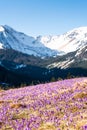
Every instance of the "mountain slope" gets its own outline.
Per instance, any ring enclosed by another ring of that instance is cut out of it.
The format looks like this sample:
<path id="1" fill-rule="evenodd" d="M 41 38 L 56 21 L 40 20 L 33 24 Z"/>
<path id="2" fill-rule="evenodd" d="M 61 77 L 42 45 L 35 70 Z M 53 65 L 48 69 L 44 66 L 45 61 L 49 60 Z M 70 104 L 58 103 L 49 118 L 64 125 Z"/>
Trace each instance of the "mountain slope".
<path id="1" fill-rule="evenodd" d="M 6 91 L 1 90 L 0 93 L 0 129 L 3 130 L 87 130 L 87 78 L 74 78 L 76 79 L 65 80 L 47 84 L 41 84 L 34 86 L 25 87 L 14 89 L 10 89 Z"/>
<path id="2" fill-rule="evenodd" d="M 73 30 L 66 33 L 62 35 L 56 36 L 45 36 L 39 37 L 39 41 L 43 43 L 46 47 L 53 49 L 55 49 L 59 51 L 61 51 L 65 53 L 67 53 L 72 52 L 77 50 L 83 46 L 86 46 L 87 44 L 87 27 L 81 27 L 79 28 L 73 29 Z"/>
<path id="3" fill-rule="evenodd" d="M 74 29 L 62 35 L 58 36 L 39 36 L 35 38 L 16 31 L 10 27 L 6 25 L 4 26 L 0 26 L 0 49 L 13 49 L 17 51 L 31 55 L 43 57 L 52 56 L 63 55 L 67 53 L 76 51 L 87 46 L 87 27 L 82 27 Z"/>
<path id="4" fill-rule="evenodd" d="M 72 77 L 75 76 L 87 76 L 87 60 L 83 60 L 86 59 L 87 59 L 87 52 L 86 52 L 82 50 L 84 52 L 77 56 L 79 56 L 79 58 L 76 56 L 75 58 L 76 52 L 68 53 L 67 55 L 59 56 L 52 58 L 54 57 L 49 57 L 42 59 L 39 57 L 32 56 L 25 54 L 24 54 L 20 52 L 9 49 L 7 50 L 0 50 L 0 82 L 4 83 L 9 84 L 9 86 L 15 85 L 13 86 L 19 86 L 26 83 L 27 85 L 30 84 L 36 84 L 46 82 L 50 82 L 53 77 L 57 80 L 60 77 L 64 79 L 67 78 L 68 74 L 72 76 Z M 73 60 L 74 58 L 74 62 L 69 62 Z M 68 63 L 67 61 L 68 59 Z M 85 58 L 82 58 L 83 57 Z"/>
<path id="5" fill-rule="evenodd" d="M 69 73 L 73 76 L 87 76 L 87 39 L 86 35 L 87 29 L 86 27 L 75 29 L 63 35 L 59 36 L 42 37 L 40 36 L 36 38 L 31 37 L 19 32 L 18 32 L 7 26 L 0 26 L 0 69 L 1 67 L 0 76 L 0 82 L 3 82 L 8 84 L 19 85 L 22 83 L 32 84 L 31 83 L 37 84 L 39 80 L 39 82 L 49 82 L 52 78 L 53 76 L 56 80 L 59 77 L 63 78 L 63 79 L 67 77 L 68 73 Z M 49 38 L 49 42 L 48 40 L 44 38 Z M 60 46 L 62 46 L 60 51 Z M 68 49 L 69 45 L 71 47 Z M 52 49 L 57 49 L 59 50 L 54 50 Z M 61 39 L 61 40 L 58 39 L 62 38 Z M 67 45 L 66 43 L 67 40 Z"/>
<path id="6" fill-rule="evenodd" d="M 84 47 L 79 49 L 76 51 L 65 54 L 67 55 L 59 56 L 55 57 L 52 61 L 51 59 L 51 62 L 49 62 L 47 67 L 50 68 L 55 68 L 55 67 L 63 69 L 70 68 L 79 68 L 77 67 L 82 68 L 83 68 L 87 69 L 87 45 L 85 46 Z"/>
<path id="7" fill-rule="evenodd" d="M 35 41 L 36 39 L 32 37 L 28 36 L 23 33 L 18 32 L 13 29 L 10 27 L 6 25 L 4 26 L 0 26 L 0 49 L 13 49 L 17 51 L 31 55 L 43 57 L 49 56 L 53 56 L 57 54 L 58 52 L 54 50 L 52 50 L 44 46 L 43 44 L 39 42 L 38 45 Z"/>

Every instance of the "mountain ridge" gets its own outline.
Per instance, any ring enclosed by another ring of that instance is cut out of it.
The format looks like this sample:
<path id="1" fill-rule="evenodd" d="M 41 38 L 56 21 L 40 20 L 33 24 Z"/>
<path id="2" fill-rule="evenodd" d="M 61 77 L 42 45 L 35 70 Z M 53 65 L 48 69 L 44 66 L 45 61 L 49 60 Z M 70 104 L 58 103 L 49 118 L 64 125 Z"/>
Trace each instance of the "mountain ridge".
<path id="1" fill-rule="evenodd" d="M 13 49 L 18 51 L 24 53 L 31 55 L 43 57 L 49 56 L 53 56 L 57 54 L 58 52 L 54 50 L 52 50 L 46 47 L 42 44 L 39 42 L 38 44 L 36 43 L 35 42 L 36 39 L 25 34 L 20 32 L 15 31 L 15 30 L 10 27 L 6 25 L 5 26 L 1 26 L 0 29 L 1 27 L 0 36 L 0 43 L 1 49 L 7 48 L 8 49 Z"/>
<path id="2" fill-rule="evenodd" d="M 87 27 L 80 27 L 72 30 L 68 32 L 63 34 L 64 35 L 46 36 L 39 36 L 35 38 L 27 35 L 23 33 L 16 31 L 12 28 L 7 25 L 3 25 L 5 26 L 0 26 L 0 49 L 4 49 L 7 48 L 17 50 L 17 51 L 31 55 L 42 57 L 51 57 L 59 55 L 64 55 L 70 52 L 73 52 L 80 49 L 81 48 L 87 46 Z"/>
<path id="3" fill-rule="evenodd" d="M 50 82 L 53 76 L 55 79 L 62 78 L 67 78 L 68 72 L 72 77 L 75 76 L 87 76 L 87 32 L 85 27 L 83 28 L 75 29 L 70 32 L 64 34 L 60 36 L 50 36 L 46 39 L 44 43 L 40 40 L 42 40 L 48 36 L 43 37 L 39 36 L 36 38 L 31 37 L 23 33 L 15 31 L 15 30 L 6 25 L 5 24 L 4 29 L 1 25 L 0 30 L 0 69 L 1 67 L 0 76 L 0 82 L 3 82 L 8 84 L 17 85 L 21 85 L 21 83 L 25 83 L 30 84 L 33 82 L 35 85 L 39 82 Z M 65 50 L 67 51 L 67 48 L 69 44 L 72 50 L 68 49 L 69 51 L 67 52 L 59 51 L 57 49 L 58 46 L 64 46 Z M 68 41 L 68 43 L 64 42 L 62 44 L 55 42 L 57 40 L 57 42 L 59 38 L 62 38 L 62 42 L 65 38 L 65 41 Z M 48 47 L 46 47 L 52 43 L 54 37 L 54 44 L 52 44 L 56 49 L 56 50 L 52 49 L 50 48 L 53 46 Z M 69 42 L 70 40 L 71 38 L 71 42 Z"/>
<path id="4" fill-rule="evenodd" d="M 42 35 L 41 40 L 42 41 L 40 42 L 45 43 L 46 46 L 52 49 L 57 49 L 59 51 L 65 52 L 65 54 L 71 52 L 75 51 L 80 48 L 81 45 L 82 47 L 81 43 L 84 44 L 87 44 L 87 27 L 79 27 L 81 28 L 77 28 L 72 30 L 68 32 L 63 34 L 64 35 L 58 35 L 54 36 L 50 37 L 52 36 L 48 37 L 50 36 L 46 37 L 48 36 L 43 37 Z M 85 42 L 86 40 L 86 43 Z"/>

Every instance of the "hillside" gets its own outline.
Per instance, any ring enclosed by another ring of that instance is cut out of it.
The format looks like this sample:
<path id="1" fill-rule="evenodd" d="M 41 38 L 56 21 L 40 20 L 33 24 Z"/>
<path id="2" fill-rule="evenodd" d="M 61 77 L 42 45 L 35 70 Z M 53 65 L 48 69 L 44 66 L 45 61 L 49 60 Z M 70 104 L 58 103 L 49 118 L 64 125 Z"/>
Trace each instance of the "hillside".
<path id="1" fill-rule="evenodd" d="M 76 79 L 64 80 L 52 83 L 44 84 L 16 89 L 11 89 L 6 91 L 2 90 L 0 92 L 0 130 L 87 130 L 87 78 L 74 78 Z"/>
<path id="2" fill-rule="evenodd" d="M 74 52 L 80 50 L 81 50 L 87 46 L 87 27 L 82 27 L 76 28 L 72 30 L 61 35 L 59 35 L 51 36 L 50 34 L 47 36 L 42 36 L 32 37 L 25 34 L 21 32 L 19 32 L 10 27 L 11 26 L 3 25 L 5 26 L 0 26 L 0 49 L 12 49 L 26 54 L 31 55 L 38 57 L 38 56 L 43 58 L 44 57 L 53 57 L 58 55 L 62 55 L 66 54 L 70 52 Z"/>
<path id="3" fill-rule="evenodd" d="M 33 84 L 49 82 L 54 77 L 56 81 L 59 78 L 66 79 L 68 74 L 70 74 L 72 78 L 73 77 L 87 77 L 87 27 L 82 27 L 76 28 L 61 35 L 57 35 L 53 36 L 50 35 L 46 36 L 36 36 L 38 37 L 29 36 L 21 32 L 16 31 L 16 30 L 9 26 L 5 25 L 1 25 L 0 28 L 0 78 L 0 84 L 8 84 L 8 86 L 20 86 L 21 84 L 25 84 L 29 85 L 33 83 Z"/>

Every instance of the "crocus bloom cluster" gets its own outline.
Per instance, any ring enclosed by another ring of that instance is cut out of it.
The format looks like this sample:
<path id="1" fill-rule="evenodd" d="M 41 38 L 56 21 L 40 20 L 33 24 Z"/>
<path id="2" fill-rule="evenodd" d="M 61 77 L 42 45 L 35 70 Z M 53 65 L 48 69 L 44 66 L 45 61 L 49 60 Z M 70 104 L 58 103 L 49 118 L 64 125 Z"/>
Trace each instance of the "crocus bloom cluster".
<path id="1" fill-rule="evenodd" d="M 23 87 L 25 88 L 11 89 L 6 91 L 2 90 L 0 92 L 0 130 L 87 130 L 87 78 L 76 78 L 74 79 L 64 80 L 56 82 L 44 84 L 33 86 Z"/>

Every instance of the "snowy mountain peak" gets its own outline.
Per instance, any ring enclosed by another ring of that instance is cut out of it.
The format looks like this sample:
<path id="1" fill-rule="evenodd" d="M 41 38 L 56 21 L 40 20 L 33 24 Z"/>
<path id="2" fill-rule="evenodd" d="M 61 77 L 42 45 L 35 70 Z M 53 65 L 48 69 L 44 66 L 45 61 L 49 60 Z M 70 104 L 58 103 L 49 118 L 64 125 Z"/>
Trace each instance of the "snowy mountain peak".
<path id="1" fill-rule="evenodd" d="M 3 27 L 5 31 L 13 32 L 17 32 L 15 33 L 19 32 L 17 31 L 11 27 L 7 25 L 4 25 Z"/>
<path id="2" fill-rule="evenodd" d="M 23 33 L 15 31 L 15 30 L 7 25 L 3 25 L 5 26 L 0 26 L 0 49 L 13 49 L 17 51 L 31 55 L 43 57 L 50 56 L 54 56 L 61 55 L 78 50 L 86 46 L 87 46 L 87 27 L 82 27 L 76 28 L 62 35 L 58 35 L 52 36 L 51 35 L 47 36 L 39 36 L 35 38 L 27 35 Z"/>
<path id="3" fill-rule="evenodd" d="M 80 36 L 85 34 L 86 33 L 87 35 L 87 27 L 78 27 L 80 28 L 76 28 L 66 33 L 69 34 L 73 34 L 73 36 L 75 36 L 80 35 Z"/>
<path id="4" fill-rule="evenodd" d="M 57 55 L 58 52 L 54 50 L 51 50 L 51 49 L 47 47 L 43 44 L 40 42 L 35 42 L 38 40 L 33 37 L 31 37 L 23 33 L 15 31 L 15 30 L 7 25 L 3 25 L 5 26 L 0 26 L 0 31 L 4 32 L 2 33 L 0 33 L 0 49 L 11 49 L 24 53 L 31 55 L 43 57 L 49 56 L 53 56 Z"/>
<path id="5" fill-rule="evenodd" d="M 80 28 L 76 28 L 71 31 L 74 31 L 83 32 L 87 32 L 87 27 L 78 27 Z"/>
<path id="6" fill-rule="evenodd" d="M 3 32 L 4 31 L 4 27 L 2 26 L 0 26 L 0 32 Z"/>
<path id="7" fill-rule="evenodd" d="M 82 46 L 87 45 L 87 27 L 79 27 L 81 28 L 77 28 L 70 31 L 62 35 L 50 36 L 44 36 L 43 38 L 43 35 L 40 39 L 40 43 L 41 42 L 47 47 L 53 49 L 55 49 L 61 52 L 67 53 L 72 52 L 77 50 Z"/>

